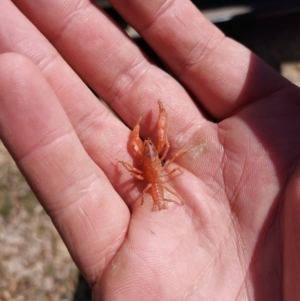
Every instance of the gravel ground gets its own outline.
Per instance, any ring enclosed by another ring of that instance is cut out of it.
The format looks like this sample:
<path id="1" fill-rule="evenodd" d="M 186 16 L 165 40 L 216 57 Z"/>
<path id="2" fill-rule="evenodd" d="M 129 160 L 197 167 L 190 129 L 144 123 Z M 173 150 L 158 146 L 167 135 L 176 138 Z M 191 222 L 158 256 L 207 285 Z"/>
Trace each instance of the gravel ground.
<path id="1" fill-rule="evenodd" d="M 73 300 L 73 296 L 76 285 L 78 272 L 66 248 L 48 216 L 36 199 L 8 153 L 2 143 L 0 143 L 0 250 L 0 300 L 10 300 L 14 301 L 33 300 L 39 300 L 43 301 L 54 300 Z"/>

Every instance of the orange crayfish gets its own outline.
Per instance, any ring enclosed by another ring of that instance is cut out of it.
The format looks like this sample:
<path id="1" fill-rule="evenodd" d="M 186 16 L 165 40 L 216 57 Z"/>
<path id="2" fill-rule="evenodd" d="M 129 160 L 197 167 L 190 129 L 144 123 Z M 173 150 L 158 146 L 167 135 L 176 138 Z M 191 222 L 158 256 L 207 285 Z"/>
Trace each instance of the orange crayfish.
<path id="1" fill-rule="evenodd" d="M 139 119 L 132 132 L 131 145 L 134 156 L 137 159 L 138 163 L 142 165 L 142 170 L 135 168 L 129 163 L 120 160 L 118 163 L 122 163 L 125 168 L 129 171 L 134 178 L 141 180 L 147 180 L 148 184 L 142 193 L 142 199 L 141 204 L 144 204 L 144 196 L 147 191 L 151 189 L 151 193 L 153 201 L 153 211 L 167 209 L 167 206 L 166 202 L 175 201 L 164 198 L 164 190 L 165 190 L 174 195 L 179 199 L 181 204 L 184 204 L 183 200 L 177 193 L 166 186 L 162 180 L 162 178 L 168 176 L 176 171 L 184 172 L 180 168 L 176 167 L 170 171 L 166 171 L 166 169 L 175 159 L 186 151 L 185 149 L 179 151 L 167 162 L 163 165 L 165 159 L 169 150 L 170 146 L 167 136 L 168 118 L 167 114 L 161 102 L 158 101 L 159 108 L 158 131 L 158 138 L 157 149 L 154 145 L 150 138 L 146 138 L 143 142 L 139 136 L 141 116 Z"/>

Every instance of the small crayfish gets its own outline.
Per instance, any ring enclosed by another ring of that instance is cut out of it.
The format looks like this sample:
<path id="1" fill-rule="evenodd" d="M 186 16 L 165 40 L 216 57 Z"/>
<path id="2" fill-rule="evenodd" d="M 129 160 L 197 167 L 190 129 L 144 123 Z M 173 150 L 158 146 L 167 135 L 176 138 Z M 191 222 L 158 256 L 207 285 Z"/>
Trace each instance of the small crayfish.
<path id="1" fill-rule="evenodd" d="M 131 145 L 134 156 L 142 166 L 142 170 L 136 168 L 126 162 L 120 160 L 118 163 L 122 163 L 125 168 L 129 171 L 134 178 L 141 180 L 147 180 L 148 184 L 142 193 L 142 199 L 141 204 L 144 204 L 144 196 L 147 191 L 151 189 L 151 193 L 153 201 L 153 211 L 167 209 L 167 202 L 175 201 L 164 198 L 164 190 L 165 190 L 174 195 L 180 200 L 181 204 L 184 204 L 182 198 L 175 192 L 163 184 L 164 183 L 161 178 L 168 176 L 176 171 L 184 172 L 180 168 L 176 167 L 170 171 L 166 171 L 166 169 L 175 159 L 186 151 L 185 149 L 179 151 L 167 162 L 163 165 L 165 159 L 169 150 L 170 146 L 167 136 L 168 118 L 167 114 L 161 102 L 158 101 L 159 108 L 158 131 L 158 138 L 157 149 L 154 145 L 150 138 L 146 138 L 143 142 L 139 136 L 141 116 L 139 119 L 132 132 Z"/>

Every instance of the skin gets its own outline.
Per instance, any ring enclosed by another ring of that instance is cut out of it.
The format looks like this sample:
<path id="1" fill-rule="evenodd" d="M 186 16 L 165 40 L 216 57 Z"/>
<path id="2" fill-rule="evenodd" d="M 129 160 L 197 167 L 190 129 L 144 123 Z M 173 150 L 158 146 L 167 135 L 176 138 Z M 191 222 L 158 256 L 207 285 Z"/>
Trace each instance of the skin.
<path id="1" fill-rule="evenodd" d="M 300 260 L 300 174 L 299 165 L 300 91 L 241 45 L 227 38 L 201 15 L 191 2 L 186 0 L 125 1 L 115 0 L 110 1 L 118 11 L 150 44 L 171 72 L 173 77 L 153 65 L 124 33 L 96 7 L 86 0 L 42 0 L 36 1 L 0 0 L 0 136 L 56 226 L 78 267 L 92 287 L 95 300 L 300 300 Z M 171 146 L 169 158 L 181 148 L 189 147 L 189 151 L 177 160 L 170 168 L 178 166 L 185 172 L 168 183 L 185 201 L 184 207 L 171 202 L 168 209 L 153 213 L 151 196 L 146 194 L 144 206 L 140 205 L 140 195 L 146 184 L 133 178 L 116 164 L 117 159 L 133 162 L 127 146 L 130 130 L 142 115 L 141 135 L 156 140 L 157 99 L 162 101 L 169 117 L 168 138 Z M 105 108 L 83 83 L 93 88 L 126 123 L 127 127 Z"/>

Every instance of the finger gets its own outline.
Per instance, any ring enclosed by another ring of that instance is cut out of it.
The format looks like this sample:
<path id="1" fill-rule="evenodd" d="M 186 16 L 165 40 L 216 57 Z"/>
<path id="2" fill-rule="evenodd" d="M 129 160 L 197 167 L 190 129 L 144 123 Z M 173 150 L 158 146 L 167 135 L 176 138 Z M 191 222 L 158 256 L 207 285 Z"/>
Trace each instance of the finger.
<path id="1" fill-rule="evenodd" d="M 115 121 L 104 106 L 100 105 L 98 100 L 82 81 L 63 59 L 56 50 L 34 26 L 22 14 L 10 1 L 5 0 L 0 2 L 0 53 L 11 52 L 19 53 L 29 58 L 38 66 L 49 83 L 60 101 L 78 135 L 89 153 L 96 159 L 95 153 L 88 142 L 90 137 L 94 135 L 94 131 L 90 130 L 103 126 L 101 120 L 105 119 L 113 125 L 115 125 Z"/>
<path id="2" fill-rule="evenodd" d="M 225 38 L 223 33 L 208 21 L 190 1 L 177 0 L 173 1 L 161 0 L 152 2 L 131 0 L 127 1 L 111 0 L 112 4 L 131 25 L 141 34 L 173 72 L 178 79 L 199 99 L 208 112 L 218 119 L 222 119 L 248 103 L 262 98 L 275 92 L 286 86 L 288 82 L 281 77 L 261 60 L 244 47 L 229 38 Z"/>
<path id="3" fill-rule="evenodd" d="M 14 54 L 5 54 L 0 56 L 0 136 L 11 153 L 44 207 L 48 212 L 66 244 L 73 258 L 87 279 L 92 283 L 101 274 L 123 241 L 129 219 L 129 213 L 126 206 L 115 191 L 104 174 L 88 155 L 82 146 L 57 98 L 40 71 L 34 64 L 24 57 Z"/>
<path id="4" fill-rule="evenodd" d="M 133 127 L 139 117 L 148 114 L 150 108 L 156 108 L 159 98 L 163 103 L 167 103 L 177 116 L 177 121 L 170 119 L 170 129 L 173 124 L 175 129 L 189 127 L 192 121 L 198 120 L 202 121 L 201 115 L 188 94 L 173 78 L 152 64 L 122 30 L 115 25 L 103 12 L 87 1 L 72 0 L 64 1 L 54 0 L 50 2 L 44 0 L 36 2 L 14 0 L 14 2 L 41 31 L 47 38 L 59 51 L 72 67 L 94 91 L 101 95 L 126 123 Z M 152 129 L 157 121 L 147 118 L 148 129 Z M 142 133 L 148 136 L 149 132 L 143 126 Z M 178 125 L 178 116 L 183 120 Z M 169 138 L 172 142 L 172 132 Z"/>
<path id="5" fill-rule="evenodd" d="M 4 0 L 0 2 L 0 53 L 6 52 L 10 51 L 20 53 L 29 58 L 38 66 L 54 91 L 67 114 L 70 121 L 86 151 L 101 168 L 112 182 L 116 175 L 116 171 L 114 167 L 116 163 L 116 158 L 121 159 L 128 159 L 129 157 L 126 146 L 129 132 L 98 100 L 56 50 L 49 42 L 21 13 L 10 1 Z M 65 10 L 63 6 L 59 6 L 57 11 L 53 11 L 45 9 L 54 19 L 49 24 L 50 28 L 59 21 L 54 18 L 57 13 Z M 87 55 L 83 55 L 79 64 L 85 64 Z M 100 12 L 94 7 L 92 8 L 98 13 Z M 69 47 L 66 40 L 64 46 Z M 39 19 L 42 14 L 38 11 Z M 36 2 L 37 7 L 41 2 Z M 94 50 L 99 53 L 98 49 Z"/>
<path id="6" fill-rule="evenodd" d="M 132 179 L 117 168 L 117 160 L 133 161 L 126 147 L 129 134 L 128 130 L 111 114 L 107 111 L 84 85 L 80 79 L 59 55 L 55 49 L 29 21 L 8 1 L 0 1 L 0 48 L 2 52 L 8 51 L 19 52 L 32 59 L 41 70 L 54 91 L 67 114 L 70 121 L 86 151 L 103 171 L 117 190 L 124 198 L 129 205 L 140 196 L 139 186 L 133 184 Z M 69 3 L 60 1 L 57 6 L 50 6 L 54 12 L 45 9 L 53 18 L 66 8 L 61 5 Z M 88 53 L 78 59 L 82 65 L 86 64 L 95 71 L 96 62 L 91 63 L 88 59 Z M 62 39 L 59 44 L 61 48 L 69 48 L 68 40 Z M 82 52 L 86 49 L 82 45 L 89 44 L 81 42 L 77 45 Z M 126 179 L 130 179 L 130 189 L 122 184 Z M 81 27 L 75 22 L 74 26 L 69 27 L 74 28 L 77 34 Z M 132 109 L 124 104 L 120 107 L 128 112 Z M 57 24 L 58 20 L 52 18 L 49 26 Z M 117 30 L 115 31 L 124 39 L 123 33 Z M 42 1 L 36 3 L 36 8 L 42 5 Z M 99 70 L 100 74 L 110 71 L 105 69 L 103 72 Z M 101 13 L 92 6 L 91 10 Z M 136 115 L 131 120 L 136 123 Z M 95 48 L 95 55 L 100 51 Z M 154 113 L 157 104 L 155 99 Z M 77 36 L 72 31 L 71 36 Z M 76 12 L 70 11 L 71 16 Z M 89 18 L 86 14 L 82 18 Z M 158 121 L 152 119 L 153 124 Z M 88 28 L 85 34 L 90 33 Z M 39 18 L 41 12 L 37 11 Z M 61 22 L 66 22 L 62 17 Z M 106 81 L 105 77 L 100 80 Z"/>
<path id="7" fill-rule="evenodd" d="M 296 300 L 300 298 L 300 290 L 298 285 L 300 276 L 300 262 L 299 258 L 300 240 L 300 209 L 299 194 L 300 174 L 299 170 L 296 170 L 287 188 L 284 201 L 283 228 L 283 241 L 284 245 L 283 252 L 283 258 L 284 262 L 283 266 L 284 272 L 283 288 L 284 298 L 287 300 Z"/>

